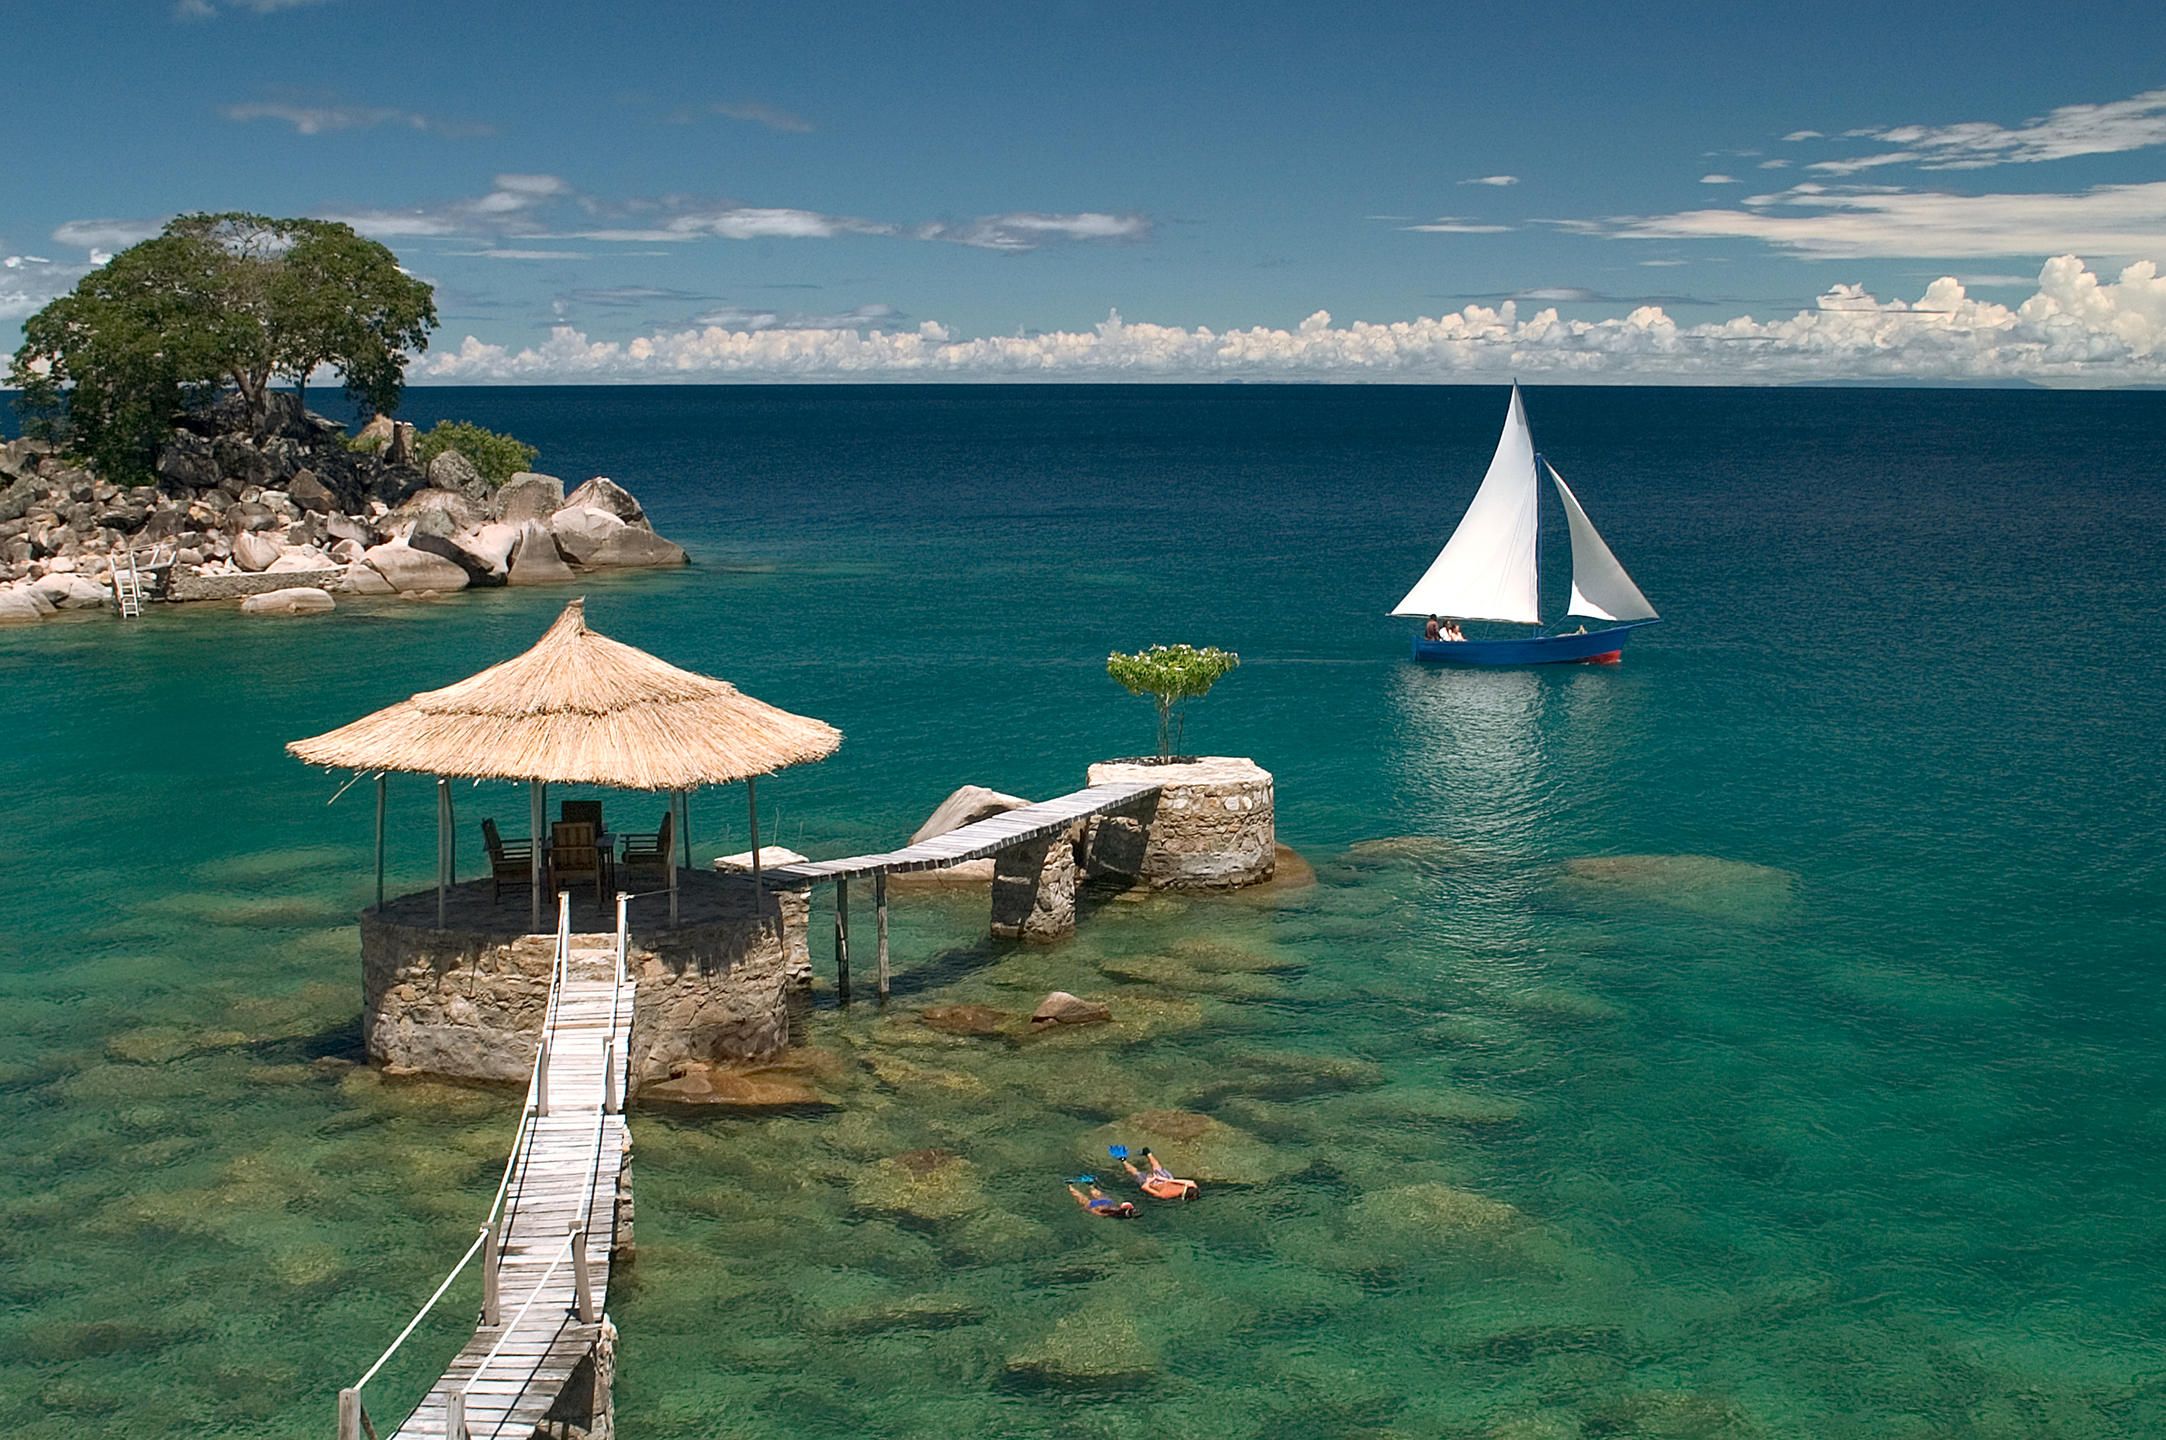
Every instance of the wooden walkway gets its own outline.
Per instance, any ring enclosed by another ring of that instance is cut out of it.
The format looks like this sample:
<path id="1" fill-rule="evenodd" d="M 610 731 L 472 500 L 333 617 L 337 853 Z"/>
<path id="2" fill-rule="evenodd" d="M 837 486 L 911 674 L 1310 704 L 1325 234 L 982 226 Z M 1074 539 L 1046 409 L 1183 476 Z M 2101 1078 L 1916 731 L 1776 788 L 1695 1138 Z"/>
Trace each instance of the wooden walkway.
<path id="1" fill-rule="evenodd" d="M 621 972 L 619 947 L 572 950 L 561 937 L 562 962 L 515 1145 L 488 1227 L 421 1313 L 425 1315 L 479 1250 L 484 1286 L 482 1324 L 394 1435 L 409 1440 L 528 1440 L 601 1334 L 617 1226 L 617 1192 L 630 1141 L 622 1110 L 635 983 Z M 341 1398 L 340 1435 L 375 1436 L 361 1397 L 375 1368 Z M 463 1438 L 449 1423 L 463 1409 Z M 404 1343 L 403 1333 L 376 1368 Z"/>
<path id="2" fill-rule="evenodd" d="M 992 856 L 1005 849 L 1044 838 L 1084 818 L 1137 806 L 1164 788 L 1158 782 L 1119 782 L 1096 785 L 1055 799 L 1004 812 L 899 850 L 819 862 L 802 862 L 765 869 L 762 882 L 772 887 L 794 889 L 869 873 L 903 873 L 936 869 Z"/>

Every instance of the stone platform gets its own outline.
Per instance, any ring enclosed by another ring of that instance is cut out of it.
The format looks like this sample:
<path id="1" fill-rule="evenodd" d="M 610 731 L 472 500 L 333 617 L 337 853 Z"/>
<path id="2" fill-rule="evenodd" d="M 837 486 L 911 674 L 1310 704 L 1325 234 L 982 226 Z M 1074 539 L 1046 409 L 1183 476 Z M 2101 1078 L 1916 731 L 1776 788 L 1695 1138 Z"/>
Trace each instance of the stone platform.
<path id="1" fill-rule="evenodd" d="M 1135 813 L 1098 816 L 1091 821 L 1084 851 L 1085 870 L 1092 878 L 1124 880 L 1163 890 L 1233 889 L 1261 883 L 1272 878 L 1276 857 L 1274 781 L 1272 775 L 1245 757 L 1202 757 L 1170 763 L 1135 760 L 1091 764 L 1087 780 L 1093 785 L 1131 781 L 1156 782 L 1164 786 L 1152 805 Z"/>
<path id="2" fill-rule="evenodd" d="M 391 1070 L 520 1083 L 531 1069 L 548 993 L 555 934 L 529 935 L 529 893 L 508 888 L 499 904 L 488 881 L 460 884 L 449 893 L 445 928 L 438 929 L 435 889 L 399 897 L 360 916 L 364 983 L 363 1035 L 367 1054 Z M 669 926 L 667 896 L 649 894 L 631 902 L 628 965 L 638 979 L 630 1039 L 630 1088 L 666 1078 L 682 1062 L 763 1059 L 787 1047 L 786 986 L 790 968 L 807 966 L 805 896 L 772 892 L 757 898 L 749 877 L 685 870 L 680 877 L 678 926 Z M 606 949 L 615 943 L 614 900 L 599 906 L 588 891 L 573 894 L 572 923 L 574 948 Z"/>

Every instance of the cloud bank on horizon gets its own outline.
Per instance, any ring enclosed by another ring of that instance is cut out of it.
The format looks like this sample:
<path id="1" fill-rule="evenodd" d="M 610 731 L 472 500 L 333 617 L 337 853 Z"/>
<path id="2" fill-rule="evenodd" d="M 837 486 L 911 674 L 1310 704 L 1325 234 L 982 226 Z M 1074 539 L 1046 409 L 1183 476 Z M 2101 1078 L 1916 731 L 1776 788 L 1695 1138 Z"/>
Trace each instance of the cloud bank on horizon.
<path id="1" fill-rule="evenodd" d="M 2035 294 L 2014 307 L 1975 299 L 1954 276 L 1932 281 L 1916 302 L 1880 301 L 1855 285 L 1835 284 L 1812 310 L 1765 322 L 1749 317 L 1682 327 L 1659 306 L 1642 306 L 1617 319 L 1565 320 L 1551 307 L 1522 318 L 1514 301 L 1403 321 L 1338 323 L 1320 310 L 1291 329 L 1260 327 L 1225 331 L 1125 321 L 1117 312 L 1089 331 L 961 339 L 933 320 L 896 331 L 853 324 L 778 326 L 772 314 L 741 328 L 727 322 L 658 332 L 624 341 L 596 340 L 570 325 L 557 327 L 542 344 L 515 349 L 469 337 L 422 358 L 416 377 L 445 383 L 654 382 L 736 379 L 1381 380 L 1548 378 L 1572 381 L 1783 382 L 1825 378 L 2102 384 L 2166 383 L 2166 278 L 2151 261 L 2135 262 L 2106 282 L 2071 254 L 2046 263 Z"/>

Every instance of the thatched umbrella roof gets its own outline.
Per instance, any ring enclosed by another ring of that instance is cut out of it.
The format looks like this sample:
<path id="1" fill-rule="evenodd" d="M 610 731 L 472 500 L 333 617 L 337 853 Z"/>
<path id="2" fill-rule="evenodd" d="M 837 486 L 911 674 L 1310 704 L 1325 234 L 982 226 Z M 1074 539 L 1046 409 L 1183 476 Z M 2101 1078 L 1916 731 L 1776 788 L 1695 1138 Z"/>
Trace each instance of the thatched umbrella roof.
<path id="1" fill-rule="evenodd" d="M 669 791 L 744 780 L 833 754 L 842 734 L 822 721 L 793 714 L 746 695 L 726 682 L 689 672 L 586 628 L 582 600 L 574 600 L 531 650 L 452 685 L 420 694 L 325 734 L 287 745 L 304 762 L 329 767 Z"/>

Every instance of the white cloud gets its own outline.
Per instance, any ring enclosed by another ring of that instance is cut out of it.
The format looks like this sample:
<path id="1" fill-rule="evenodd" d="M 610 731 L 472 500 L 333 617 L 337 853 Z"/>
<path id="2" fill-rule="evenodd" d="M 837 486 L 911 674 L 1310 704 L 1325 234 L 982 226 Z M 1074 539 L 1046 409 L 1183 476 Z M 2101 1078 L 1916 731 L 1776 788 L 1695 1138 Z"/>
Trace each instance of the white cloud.
<path id="1" fill-rule="evenodd" d="M 1701 175 L 1699 183 L 1706 185 L 1723 185 L 1740 183 L 1735 177 L 1721 173 L 1709 173 Z"/>
<path id="2" fill-rule="evenodd" d="M 2153 89 L 2116 102 L 2062 106 L 2011 129 L 1988 121 L 1934 126 L 1911 124 L 1846 131 L 1843 138 L 1873 140 L 1899 147 L 1863 156 L 1819 161 L 1807 167 L 1819 173 L 1842 175 L 1897 164 L 1912 164 L 1927 170 L 1977 169 L 2005 164 L 2034 163 L 2086 155 L 2119 153 L 2166 144 L 2166 89 Z"/>
<path id="3" fill-rule="evenodd" d="M 27 254 L 10 254 L 0 258 L 0 321 L 20 321 L 35 313 L 52 300 L 67 293 L 94 265 L 58 263 L 46 257 Z"/>
<path id="4" fill-rule="evenodd" d="M 894 233 L 894 227 L 860 219 L 791 208 L 729 206 L 674 214 L 653 224 L 633 226 L 607 226 L 568 232 L 568 238 L 610 242 L 682 242 L 710 238 L 741 240 L 830 238 L 845 234 L 884 235 Z"/>
<path id="5" fill-rule="evenodd" d="M 1704 209 L 1650 217 L 1629 217 L 1605 222 L 1599 232 L 1630 239 L 1747 238 L 1815 258 L 1911 257 L 1946 258 L 2018 256 L 2074 250 L 2102 256 L 2131 257 L 2156 251 L 2166 228 L 2166 181 L 2096 187 L 2081 192 L 1963 195 L 1866 186 L 1830 187 L 1808 182 L 1774 194 L 1747 197 L 1744 209 Z"/>
<path id="6" fill-rule="evenodd" d="M 446 382 L 619 381 L 822 378 L 1202 380 L 1206 379 L 1421 380 L 1537 375 L 1590 382 L 1648 380 L 1738 383 L 1844 379 L 2027 381 L 2080 385 L 2166 382 L 2166 279 L 2150 261 L 2129 265 L 2110 283 L 2065 254 L 2043 265 L 2034 294 L 2015 308 L 1977 300 L 1953 276 L 1936 279 L 1915 302 L 1880 301 L 1856 286 L 1834 286 L 1817 307 L 1765 323 L 1748 316 L 1688 328 L 1651 304 L 1610 319 L 1563 321 L 1552 307 L 1522 318 L 1514 302 L 1401 321 L 1339 324 L 1321 310 L 1290 330 L 1261 326 L 1227 331 L 1126 322 L 1116 313 L 1094 329 L 959 340 L 935 322 L 891 330 L 859 324 L 806 328 L 717 324 L 657 332 L 627 341 L 596 340 L 566 325 L 538 345 L 517 350 L 474 338 L 422 357 L 415 378 Z"/>
<path id="7" fill-rule="evenodd" d="M 1823 132 L 1809 129 L 1799 129 L 1791 132 L 1781 137 L 1784 142 L 1795 143 L 1816 139 L 1825 138 Z"/>
<path id="8" fill-rule="evenodd" d="M 327 0 L 176 0 L 175 11 L 176 18 L 188 20 L 206 20 L 214 18 L 223 13 L 243 12 L 260 16 L 286 11 L 313 7 Z"/>
<path id="9" fill-rule="evenodd" d="M 543 262 L 552 261 L 579 261 L 591 259 L 591 255 L 586 252 L 498 247 L 490 247 L 476 250 L 446 251 L 448 255 L 470 258 L 482 258 L 498 260 Z"/>
<path id="10" fill-rule="evenodd" d="M 692 323 L 700 327 L 748 331 L 780 329 L 797 330 L 854 330 L 896 323 L 901 317 L 893 307 L 885 304 L 861 305 L 839 315 L 789 314 L 770 310 L 724 307 L 696 317 Z"/>
<path id="11" fill-rule="evenodd" d="M 221 106 L 219 112 L 226 119 L 242 123 L 265 120 L 286 124 L 299 134 L 310 136 L 340 131 L 388 126 L 455 137 L 481 136 L 493 133 L 492 127 L 469 122 L 447 120 L 399 108 L 333 104 L 305 104 L 275 101 L 234 103 Z"/>
<path id="12" fill-rule="evenodd" d="M 163 220 L 119 219 L 85 219 L 65 222 L 54 230 L 51 238 L 61 244 L 83 249 L 108 251 L 122 249 L 159 234 L 164 224 Z"/>
<path id="13" fill-rule="evenodd" d="M 1484 234 L 1505 233 L 1514 228 L 1508 225 L 1480 222 L 1453 216 L 1441 216 L 1433 221 L 1397 227 L 1404 231 L 1427 233 L 1460 234 Z"/>
<path id="14" fill-rule="evenodd" d="M 1794 163 L 1787 159 L 1770 159 L 1760 162 L 1758 168 L 1764 170 L 1778 170 L 1788 168 Z"/>
<path id="15" fill-rule="evenodd" d="M 540 229 L 536 213 L 553 201 L 573 196 L 572 186 L 553 175 L 508 173 L 496 176 L 492 190 L 479 197 L 408 209 L 359 209 L 327 212 L 322 218 L 340 221 L 373 238 L 390 239 L 486 234 L 533 235 Z"/>
<path id="16" fill-rule="evenodd" d="M 815 128 L 811 122 L 793 113 L 755 101 L 718 102 L 707 108 L 715 115 L 757 125 L 782 133 L 811 133 Z"/>
<path id="17" fill-rule="evenodd" d="M 1507 187 L 1520 183 L 1519 177 L 1508 174 L 1495 174 L 1484 176 L 1467 178 L 1457 182 L 1462 185 L 1475 185 L 1495 187 Z"/>
<path id="18" fill-rule="evenodd" d="M 1048 243 L 1084 241 L 1135 241 L 1149 237 L 1152 223 L 1142 215 L 1089 212 L 1062 214 L 1018 212 L 984 217 L 965 223 L 934 222 L 917 228 L 918 238 L 951 242 L 986 249 L 1014 252 L 1036 249 Z"/>

